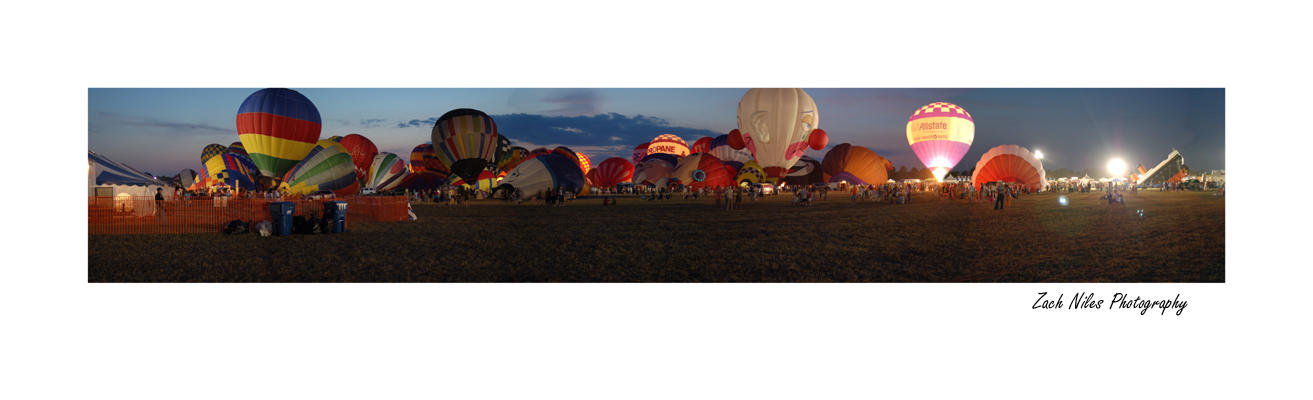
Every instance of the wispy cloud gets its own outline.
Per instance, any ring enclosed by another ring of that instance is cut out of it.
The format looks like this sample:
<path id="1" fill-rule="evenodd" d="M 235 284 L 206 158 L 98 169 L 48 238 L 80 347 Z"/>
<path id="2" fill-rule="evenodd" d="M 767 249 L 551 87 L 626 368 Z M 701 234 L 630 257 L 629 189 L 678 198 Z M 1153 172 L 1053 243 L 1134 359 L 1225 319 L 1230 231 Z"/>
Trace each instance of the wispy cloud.
<path id="1" fill-rule="evenodd" d="M 382 124 L 387 121 L 384 119 L 371 118 L 369 119 L 364 119 L 360 120 L 359 125 L 366 127 L 377 127 L 382 126 Z"/>
<path id="2" fill-rule="evenodd" d="M 430 126 L 434 125 L 437 121 L 437 117 L 432 117 L 425 119 L 421 120 L 417 119 L 413 119 L 405 122 L 401 122 L 397 124 L 397 128 L 404 128 L 415 127 Z"/>
<path id="3" fill-rule="evenodd" d="M 139 128 L 153 128 L 161 133 L 191 135 L 199 136 L 225 134 L 236 135 L 236 128 L 226 128 L 205 124 L 163 120 L 149 117 L 126 115 L 117 113 L 100 111 L 93 114 L 93 126 L 97 126 L 98 130 L 104 130 L 113 125 L 129 126 Z"/>
<path id="4" fill-rule="evenodd" d="M 600 94 L 597 90 L 591 89 L 564 89 L 562 90 L 554 91 L 540 100 L 541 101 L 558 108 L 548 110 L 543 113 L 548 114 L 571 116 L 591 115 L 598 113 L 600 103 L 602 99 Z"/>
<path id="5" fill-rule="evenodd" d="M 583 130 L 579 129 L 580 128 L 568 127 L 553 127 L 553 129 L 555 129 L 571 133 L 583 133 Z"/>

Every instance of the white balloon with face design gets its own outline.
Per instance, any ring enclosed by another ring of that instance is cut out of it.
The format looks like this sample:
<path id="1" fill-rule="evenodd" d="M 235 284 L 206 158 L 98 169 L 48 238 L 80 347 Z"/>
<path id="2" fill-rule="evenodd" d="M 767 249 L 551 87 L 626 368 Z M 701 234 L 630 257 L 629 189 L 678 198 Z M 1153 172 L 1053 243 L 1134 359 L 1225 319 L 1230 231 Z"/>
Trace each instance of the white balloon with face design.
<path id="1" fill-rule="evenodd" d="M 754 160 L 761 165 L 769 177 L 778 179 L 786 175 L 788 171 L 802 156 L 808 146 L 809 135 L 819 126 L 819 114 L 814 100 L 800 88 L 756 88 L 750 90 L 742 97 L 738 107 L 737 116 L 738 127 L 745 146 L 753 155 Z"/>

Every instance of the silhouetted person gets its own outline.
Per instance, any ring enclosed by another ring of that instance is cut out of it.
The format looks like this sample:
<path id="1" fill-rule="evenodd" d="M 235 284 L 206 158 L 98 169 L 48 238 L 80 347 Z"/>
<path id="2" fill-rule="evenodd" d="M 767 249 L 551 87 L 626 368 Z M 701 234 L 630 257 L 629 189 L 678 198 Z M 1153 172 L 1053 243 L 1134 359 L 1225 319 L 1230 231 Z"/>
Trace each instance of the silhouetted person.
<path id="1" fill-rule="evenodd" d="M 996 188 L 996 198 L 994 208 L 996 210 L 1000 210 L 1004 209 L 1004 205 L 1008 190 L 1007 186 L 1003 185 Z"/>
<path id="2" fill-rule="evenodd" d="M 164 197 L 162 194 L 162 188 L 157 188 L 157 192 L 155 195 L 155 200 L 157 219 L 157 223 L 162 225 L 166 223 L 166 217 L 164 205 Z"/>

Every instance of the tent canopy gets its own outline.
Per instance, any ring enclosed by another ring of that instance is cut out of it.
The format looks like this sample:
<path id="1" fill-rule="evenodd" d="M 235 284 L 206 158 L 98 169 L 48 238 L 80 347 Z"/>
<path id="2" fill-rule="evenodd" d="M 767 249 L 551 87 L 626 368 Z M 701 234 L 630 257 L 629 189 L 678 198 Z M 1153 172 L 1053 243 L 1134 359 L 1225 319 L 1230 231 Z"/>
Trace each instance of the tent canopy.
<path id="1" fill-rule="evenodd" d="M 92 186 L 109 186 L 116 185 L 139 186 L 159 186 L 166 187 L 170 185 L 127 165 L 117 162 L 89 150 L 89 172 L 93 177 Z"/>

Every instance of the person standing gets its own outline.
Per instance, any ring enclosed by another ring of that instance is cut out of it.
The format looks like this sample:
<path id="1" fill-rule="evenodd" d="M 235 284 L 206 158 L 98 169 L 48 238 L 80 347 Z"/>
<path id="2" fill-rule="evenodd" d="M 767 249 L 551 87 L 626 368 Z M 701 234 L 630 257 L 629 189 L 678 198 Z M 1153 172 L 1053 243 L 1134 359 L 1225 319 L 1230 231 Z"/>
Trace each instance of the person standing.
<path id="1" fill-rule="evenodd" d="M 155 202 L 157 218 L 157 223 L 161 225 L 166 224 L 166 215 L 164 206 L 165 204 L 165 199 L 162 193 L 162 188 L 157 188 L 157 191 L 155 195 Z"/>
<path id="2" fill-rule="evenodd" d="M 1005 201 L 1007 194 L 1007 186 L 998 186 L 995 190 L 995 201 L 994 210 L 1003 210 Z"/>

